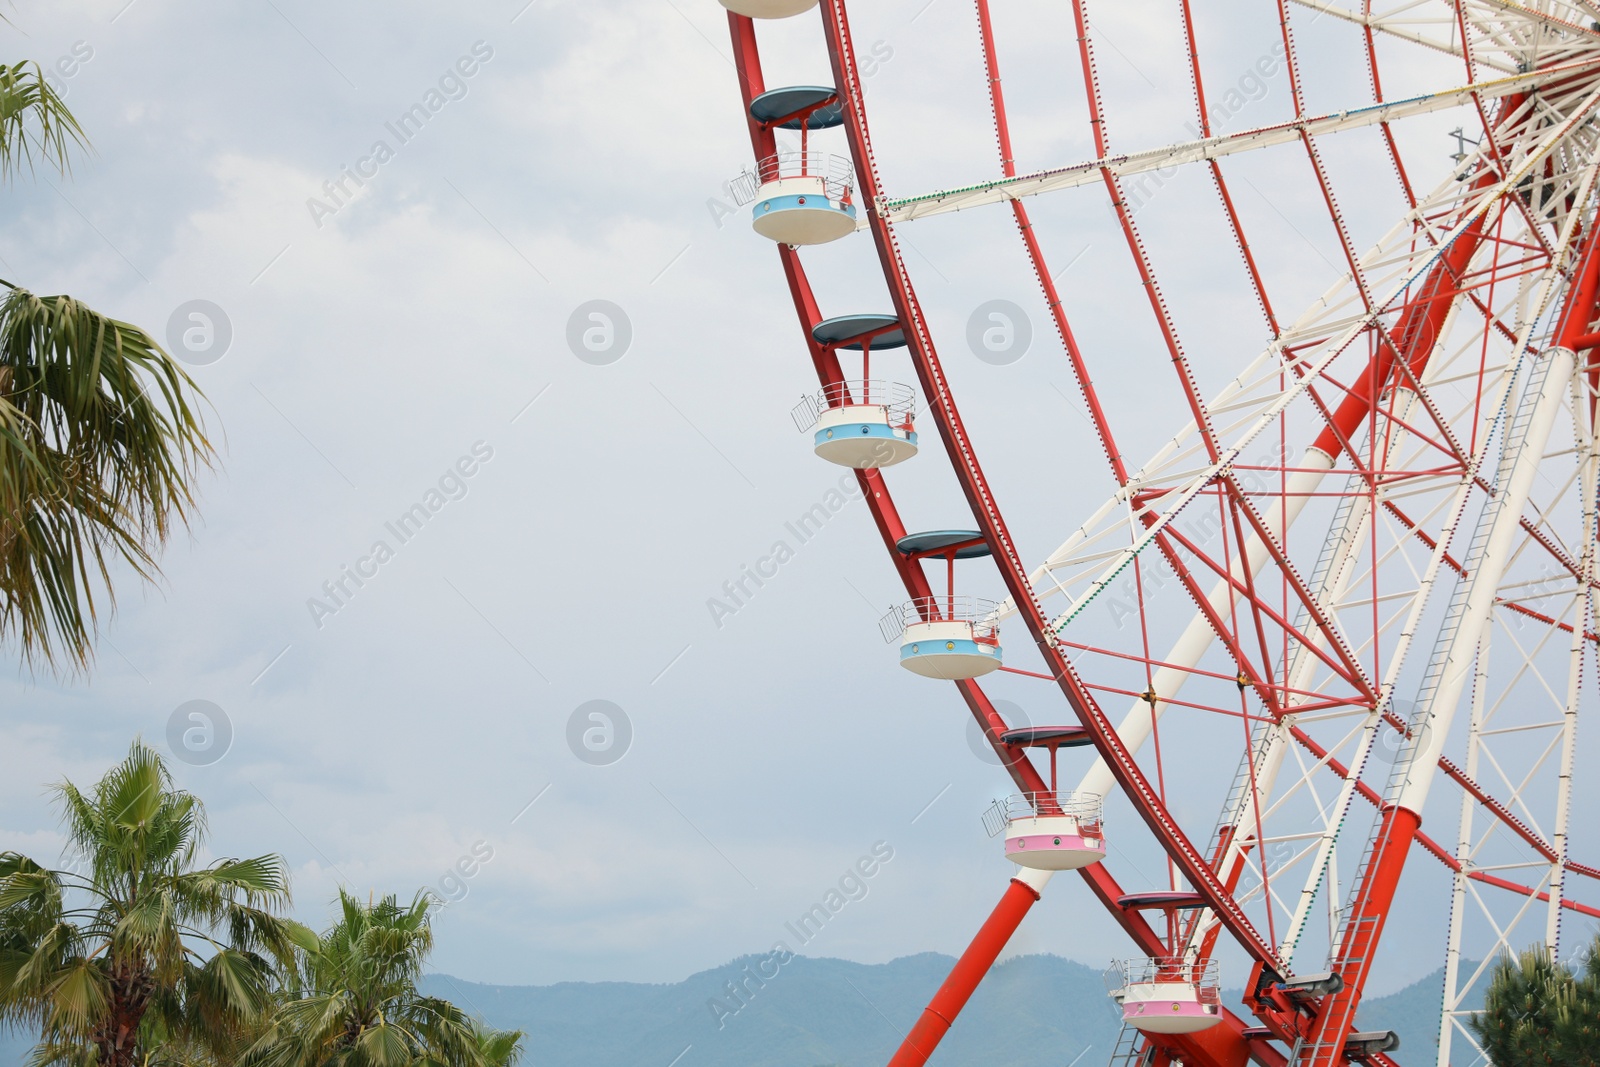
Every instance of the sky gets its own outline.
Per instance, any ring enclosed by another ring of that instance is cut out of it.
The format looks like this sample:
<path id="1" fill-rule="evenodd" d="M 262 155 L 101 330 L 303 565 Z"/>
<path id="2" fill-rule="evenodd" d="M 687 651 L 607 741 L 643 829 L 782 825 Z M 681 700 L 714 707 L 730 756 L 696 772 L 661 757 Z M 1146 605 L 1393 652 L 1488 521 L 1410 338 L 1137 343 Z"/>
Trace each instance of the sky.
<path id="1" fill-rule="evenodd" d="M 751 162 L 722 10 L 709 0 L 488 0 L 469 4 L 20 0 L 4 29 L 8 57 L 46 64 L 94 143 L 65 179 L 43 169 L 4 191 L 5 277 L 41 293 L 67 292 L 150 331 L 190 363 L 219 460 L 199 481 L 199 518 L 163 555 L 164 579 L 148 590 L 125 578 L 87 678 L 10 673 L 1 717 L 0 844 L 52 861 L 62 850 L 49 785 L 91 782 L 140 736 L 170 755 L 177 782 L 207 801 L 213 856 L 282 853 L 293 873 L 296 916 L 321 926 L 338 892 L 447 895 L 434 967 L 482 982 L 667 981 L 770 946 L 863 855 L 890 853 L 867 889 L 805 952 L 868 961 L 963 948 L 1012 872 L 978 816 L 1010 783 L 970 737 L 955 689 L 900 672 L 876 622 L 901 593 L 864 505 L 834 498 L 842 471 L 813 458 L 787 412 L 815 383 L 775 253 L 730 203 L 723 184 Z M 988 472 L 1029 557 L 1042 559 L 1111 487 L 1008 217 L 974 211 L 907 232 L 913 270 Z M 883 0 L 857 15 L 857 38 L 876 61 L 866 89 L 887 186 L 909 195 L 998 173 L 970 5 L 951 0 Z M 1219 382 L 1266 339 L 1248 295 L 1218 281 L 1218 226 L 1203 176 L 1183 172 L 1147 187 L 1138 214 L 1198 364 Z M 1147 405 L 1149 445 L 1163 437 L 1178 396 L 1149 394 L 1131 354 L 1150 339 L 1117 310 L 1137 295 L 1101 193 L 1037 208 L 1083 343 L 1111 360 L 1101 387 L 1114 403 Z M 1025 0 L 996 13 L 1021 169 L 1093 158 L 1064 5 Z M 1131 149 L 1185 139 L 1187 78 L 1165 5 L 1101 4 L 1113 142 Z M 1302 307 L 1337 275 L 1325 210 L 1302 170 L 1276 157 L 1239 162 L 1240 192 L 1284 306 Z M 1273 43 L 1262 5 L 1201 5 L 1225 130 L 1282 120 L 1290 106 L 1282 79 L 1250 79 Z M 1101 964 L 1129 949 L 1082 886 L 1064 877 L 1012 945 Z M 887 290 L 865 237 L 805 253 L 825 315 L 885 310 Z M 1326 150 L 1358 246 L 1371 242 L 1400 212 L 1393 181 L 1369 182 L 1376 142 L 1352 135 Z M 909 528 L 965 527 L 971 522 L 932 433 L 930 447 L 893 482 Z M 770 85 L 829 80 L 816 15 L 762 30 Z M 1032 309 L 1030 348 L 1011 363 L 984 362 L 965 340 L 974 312 L 995 299 Z M 1312 111 L 1369 100 L 1364 70 L 1331 64 L 1306 88 Z M 1459 115 L 1438 114 L 1407 129 L 1434 181 L 1445 172 Z M 1048 691 L 1007 676 L 989 688 L 1035 724 L 1068 714 Z M 774 577 L 726 612 L 728 585 L 782 540 L 793 550 Z M 1153 850 L 1128 838 L 1124 882 L 1161 881 Z M 1396 989 L 1437 967 L 1436 936 L 1427 956 L 1401 962 L 1382 984 Z M 830 519 L 802 544 L 785 525 L 822 502 Z M 1395 80 L 1449 84 L 1433 60 L 1419 59 Z M 972 592 L 998 598 L 998 579 L 973 565 Z M 420 128 L 397 125 L 419 103 L 431 116 Z"/>

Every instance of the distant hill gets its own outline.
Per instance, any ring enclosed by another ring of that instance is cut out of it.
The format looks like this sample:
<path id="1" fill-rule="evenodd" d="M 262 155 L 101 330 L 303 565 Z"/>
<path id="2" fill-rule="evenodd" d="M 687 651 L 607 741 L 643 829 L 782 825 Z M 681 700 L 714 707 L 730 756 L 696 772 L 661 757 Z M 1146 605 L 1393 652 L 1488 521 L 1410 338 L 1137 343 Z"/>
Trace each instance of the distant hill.
<path id="1" fill-rule="evenodd" d="M 882 1067 L 953 965 L 951 957 L 927 953 L 872 966 L 831 959 L 795 958 L 761 989 L 749 983 L 748 1006 L 732 1016 L 713 1011 L 706 1002 L 719 994 L 727 1007 L 726 986 L 763 958 L 748 957 L 669 985 L 567 983 L 542 987 L 478 985 L 439 975 L 426 979 L 428 989 L 482 1015 L 494 1026 L 528 1031 L 531 1067 L 636 1067 L 640 1063 L 692 1067 Z M 930 1063 L 934 1066 L 982 1063 L 987 1067 L 1103 1067 L 1119 1032 L 1120 1020 L 1098 970 L 1059 957 L 1033 954 L 999 964 L 981 986 Z M 1432 1063 L 1442 1000 L 1442 970 L 1390 996 L 1367 999 L 1359 1014 L 1362 1029 L 1393 1029 L 1402 1036 L 1401 1064 Z M 1466 1006 L 1481 1006 L 1481 989 Z M 1238 1004 L 1238 991 L 1225 995 L 1228 1003 Z"/>
<path id="2" fill-rule="evenodd" d="M 927 952 L 877 965 L 796 956 L 769 978 L 776 966 L 765 957 L 748 956 L 673 984 L 563 983 L 547 986 L 485 985 L 436 974 L 423 980 L 426 991 L 452 1000 L 498 1027 L 529 1032 L 529 1067 L 882 1067 L 953 965 L 951 957 Z M 1120 1020 L 1097 970 L 1050 954 L 1016 957 L 997 966 L 981 986 L 930 1064 L 934 1067 L 976 1063 L 996 1067 L 1103 1067 L 1118 1033 Z M 1442 996 L 1442 971 L 1396 993 L 1365 1001 L 1359 1015 L 1362 1029 L 1396 1029 L 1403 1041 L 1398 1061 L 1407 1065 L 1432 1063 Z M 0 1067 L 20 1067 L 31 1045 L 0 1034 Z M 727 993 L 727 982 L 744 982 L 743 1007 Z M 1481 1006 L 1481 989 L 1467 1006 Z M 1228 1003 L 1238 1003 L 1238 992 L 1225 995 Z"/>
<path id="3" fill-rule="evenodd" d="M 670 1065 L 682 1054 L 679 1067 L 819 1067 L 882 1067 L 952 966 L 952 958 L 928 952 L 875 966 L 830 959 L 793 958 L 761 987 L 748 977 L 767 957 L 745 957 L 671 985 L 565 983 L 546 987 L 486 986 L 433 975 L 426 988 L 484 1016 L 493 1026 L 522 1028 L 529 1033 L 530 1062 L 538 1067 L 636 1067 L 640 1064 Z M 1092 1047 L 1107 1055 L 1120 1023 L 1097 970 L 1054 956 L 1028 956 L 1001 963 L 981 987 L 933 1062 L 981 1062 L 990 1067 L 1036 1067 L 1069 1063 L 1088 1049 L 1084 1064 L 1094 1062 Z M 736 1003 L 727 995 L 727 983 L 742 981 L 750 992 L 736 1015 L 711 1009 L 714 997 L 727 1009 Z"/>
<path id="4" fill-rule="evenodd" d="M 1443 969 L 1389 996 L 1365 1000 L 1359 1012 L 1360 1027 L 1366 1030 L 1393 1030 L 1401 1036 L 1402 1046 L 1396 1057 L 1401 1064 L 1432 1064 L 1438 1048 L 1437 1038 L 1443 1003 Z M 1462 1009 L 1472 1011 L 1482 1010 L 1489 977 L 1487 971 L 1464 1000 Z M 1452 1043 L 1452 1059 L 1458 1063 L 1472 1063 L 1476 1057 L 1456 1055 L 1465 1045 L 1465 1039 L 1458 1033 Z M 1465 976 L 1479 965 L 1474 961 L 1462 961 L 1461 966 Z"/>

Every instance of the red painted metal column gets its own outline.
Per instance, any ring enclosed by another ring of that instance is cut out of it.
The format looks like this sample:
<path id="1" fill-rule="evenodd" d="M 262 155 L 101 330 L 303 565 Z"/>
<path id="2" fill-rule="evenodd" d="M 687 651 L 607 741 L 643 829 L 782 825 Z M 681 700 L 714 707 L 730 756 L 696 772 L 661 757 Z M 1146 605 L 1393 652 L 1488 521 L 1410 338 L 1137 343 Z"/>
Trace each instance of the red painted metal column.
<path id="1" fill-rule="evenodd" d="M 1379 839 L 1363 878 L 1363 882 L 1339 952 L 1341 965 L 1337 970 L 1346 983 L 1342 990 L 1324 1000 L 1307 1043 L 1311 1058 L 1302 1061 L 1320 1067 L 1340 1067 L 1345 1061 L 1343 1050 L 1344 1037 L 1350 1032 L 1361 997 L 1405 863 L 1407 853 L 1421 822 L 1420 814 L 1394 805 L 1385 809 Z"/>
<path id="2" fill-rule="evenodd" d="M 1556 332 L 1557 344 L 1567 348 L 1592 347 L 1596 342 L 1596 337 L 1587 333 L 1595 315 L 1597 291 L 1600 291 L 1600 241 L 1595 241 L 1592 234 L 1588 240 L 1574 282 L 1578 294 L 1563 311 L 1563 316 Z"/>
<path id="3" fill-rule="evenodd" d="M 1038 892 L 1018 879 L 1013 879 L 999 903 L 957 963 L 891 1061 L 888 1067 L 922 1067 L 931 1055 L 1032 906 L 1039 898 Z"/>

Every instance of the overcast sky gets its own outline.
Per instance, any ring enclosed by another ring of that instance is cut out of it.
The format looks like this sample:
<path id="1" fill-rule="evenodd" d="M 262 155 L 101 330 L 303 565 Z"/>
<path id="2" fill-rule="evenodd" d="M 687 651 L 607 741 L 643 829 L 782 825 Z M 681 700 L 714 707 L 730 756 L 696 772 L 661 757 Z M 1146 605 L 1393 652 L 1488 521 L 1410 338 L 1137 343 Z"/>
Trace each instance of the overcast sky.
<path id="1" fill-rule="evenodd" d="M 775 253 L 723 200 L 722 184 L 750 161 L 722 10 L 711 0 L 487 0 L 470 4 L 19 0 L 5 56 L 48 64 L 95 145 L 66 181 L 45 171 L 5 193 L 4 276 L 42 293 L 68 292 L 179 345 L 197 309 L 216 330 L 190 370 L 207 396 L 220 467 L 200 480 L 200 521 L 165 554 L 165 581 L 147 592 L 127 581 L 89 679 L 12 676 L 1 721 L 0 843 L 53 861 L 62 846 L 46 791 L 53 780 L 93 781 L 139 734 L 169 752 L 196 700 L 220 707 L 232 743 L 217 761 L 173 761 L 179 782 L 208 801 L 215 854 L 283 853 L 293 868 L 297 915 L 320 926 L 339 887 L 406 896 L 429 884 L 460 898 L 442 917 L 436 968 L 479 981 L 669 980 L 768 946 L 857 859 L 884 841 L 894 857 L 807 952 L 874 962 L 925 949 L 959 952 L 1011 874 L 978 815 L 1010 783 L 967 744 L 967 714 L 953 689 L 900 671 L 875 622 L 900 591 L 864 505 L 849 501 L 802 545 L 784 525 L 829 496 L 842 471 L 813 458 L 787 412 L 815 383 Z M 912 266 L 987 469 L 1028 557 L 1041 560 L 1111 487 L 1008 216 L 990 209 L 907 230 Z M 998 174 L 970 3 L 882 0 L 857 15 L 857 40 L 878 59 L 868 89 L 886 181 L 906 195 Z M 1266 339 L 1201 174 L 1162 181 L 1139 210 L 1170 297 L 1209 385 L 1230 376 Z M 1148 404 L 1148 445 L 1169 433 L 1177 393 L 1146 397 L 1123 307 L 1140 298 L 1098 189 L 1037 208 L 1084 345 L 1131 361 L 1100 383 L 1112 401 Z M 1064 165 L 1093 157 L 1065 4 L 997 4 L 1021 167 Z M 1101 4 L 1114 142 L 1127 150 L 1186 138 L 1188 84 L 1168 4 Z M 1298 310 L 1335 277 L 1333 238 L 1301 155 L 1239 162 L 1236 188 L 1283 306 Z M 1219 2 L 1201 15 L 1228 130 L 1289 117 L 1283 79 L 1247 80 L 1272 43 L 1270 20 Z M 1075 879 L 1060 878 L 1013 946 L 1102 963 L 1128 947 Z M 1325 147 L 1358 245 L 1370 243 L 1403 207 L 1372 136 Z M 826 315 L 885 310 L 885 289 L 868 241 L 857 237 L 806 255 Z M 930 428 L 923 456 L 893 473 L 898 502 L 912 529 L 971 525 Z M 981 363 L 963 340 L 971 312 L 993 298 L 1037 308 L 1031 350 L 1008 367 Z M 815 15 L 767 32 L 770 85 L 831 80 Z M 585 763 L 569 743 L 573 714 L 596 699 L 622 708 L 632 736 L 616 763 Z M 614 362 L 581 359 L 568 340 L 595 300 L 620 307 Z M 781 540 L 794 556 L 733 614 L 717 618 L 708 603 Z M 1456 113 L 1409 126 L 1424 188 L 1444 174 Z M 1308 85 L 1313 111 L 1367 102 L 1366 73 L 1351 61 Z M 1037 724 L 1068 715 L 1049 688 L 1007 676 L 988 687 Z M 1436 967 L 1443 915 L 1424 923 L 1429 954 L 1400 962 L 1381 984 L 1397 987 Z M 1162 882 L 1152 851 L 1130 836 L 1118 875 L 1131 887 Z M 1396 78 L 1439 87 L 1457 76 L 1423 58 Z M 999 597 L 993 568 L 973 563 L 970 592 Z M 431 515 L 421 530 L 399 524 L 420 503 Z M 430 116 L 420 129 L 398 125 L 420 103 Z"/>

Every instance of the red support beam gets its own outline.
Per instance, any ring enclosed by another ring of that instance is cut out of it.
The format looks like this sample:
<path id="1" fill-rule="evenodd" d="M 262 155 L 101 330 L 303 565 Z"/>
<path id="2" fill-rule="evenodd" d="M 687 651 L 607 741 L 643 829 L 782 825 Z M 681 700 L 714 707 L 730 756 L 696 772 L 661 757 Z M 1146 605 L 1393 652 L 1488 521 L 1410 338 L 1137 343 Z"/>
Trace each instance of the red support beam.
<path id="1" fill-rule="evenodd" d="M 887 1067 L 923 1067 L 1040 895 L 1018 879 L 1013 879 L 999 902 L 896 1053 Z M 1286 1067 L 1286 1059 L 1264 1038 L 1245 1038 L 1246 1023 L 1225 1009 L 1222 1024 L 1201 1033 L 1148 1037 L 1161 1055 L 1206 1067 L 1245 1067 L 1250 1060 L 1268 1067 Z M 1160 937 L 1136 911 L 1118 906 L 1123 890 L 1100 863 L 1079 871 L 1086 883 L 1112 914 L 1117 916 L 1141 952 L 1158 956 L 1167 951 Z"/>
<path id="2" fill-rule="evenodd" d="M 1578 351 L 1600 344 L 1600 334 L 1589 333 L 1595 316 L 1597 288 L 1600 288 L 1600 244 L 1592 240 L 1585 240 L 1586 247 L 1572 283 L 1577 296 L 1566 304 L 1556 333 L 1558 345 Z"/>
<path id="3" fill-rule="evenodd" d="M 888 1067 L 923 1067 L 953 1022 L 1039 896 L 1038 892 L 1018 879 L 1013 879 L 996 907 L 961 957 L 891 1061 Z"/>
<path id="4" fill-rule="evenodd" d="M 1411 843 L 1422 822 L 1419 814 L 1398 806 L 1385 809 L 1378 839 L 1362 877 L 1361 889 L 1345 924 L 1337 971 L 1346 983 L 1339 992 L 1323 1000 L 1307 1042 L 1309 1067 L 1341 1067 L 1345 1062 L 1343 1047 L 1347 1034 L 1351 1031 L 1364 990 Z"/>

